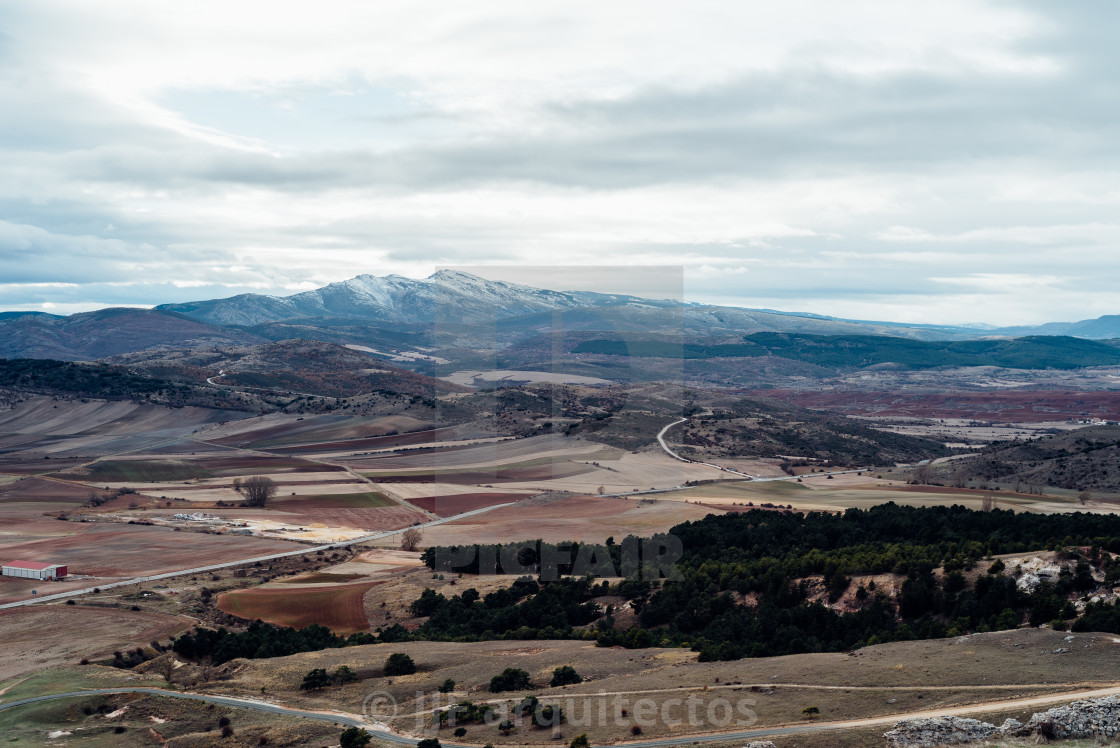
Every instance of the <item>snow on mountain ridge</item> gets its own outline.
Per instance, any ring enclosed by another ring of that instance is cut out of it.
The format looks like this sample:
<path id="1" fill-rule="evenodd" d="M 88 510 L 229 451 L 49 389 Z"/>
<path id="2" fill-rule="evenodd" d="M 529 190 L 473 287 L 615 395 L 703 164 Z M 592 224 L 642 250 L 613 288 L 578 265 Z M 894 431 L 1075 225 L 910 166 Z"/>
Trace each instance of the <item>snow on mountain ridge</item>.
<path id="1" fill-rule="evenodd" d="M 491 281 L 466 272 L 444 269 L 424 279 L 413 279 L 398 275 L 379 276 L 366 274 L 286 297 L 278 297 L 259 294 L 244 294 L 226 299 L 164 305 L 159 308 L 180 312 L 201 320 L 222 324 L 247 325 L 311 317 L 332 316 L 407 323 L 430 322 L 439 319 L 470 322 L 545 311 L 593 306 L 597 302 L 590 298 L 502 281 Z"/>

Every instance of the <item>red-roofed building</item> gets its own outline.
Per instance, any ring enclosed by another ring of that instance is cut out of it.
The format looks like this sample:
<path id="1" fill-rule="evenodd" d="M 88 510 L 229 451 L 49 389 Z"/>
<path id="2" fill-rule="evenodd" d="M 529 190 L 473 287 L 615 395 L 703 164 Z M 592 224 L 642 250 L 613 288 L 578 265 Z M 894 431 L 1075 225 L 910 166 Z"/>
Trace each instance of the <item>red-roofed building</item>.
<path id="1" fill-rule="evenodd" d="M 2 566 L 2 575 L 10 577 L 40 580 L 46 580 L 61 579 L 67 576 L 68 570 L 66 565 L 21 561 L 13 561 Z"/>

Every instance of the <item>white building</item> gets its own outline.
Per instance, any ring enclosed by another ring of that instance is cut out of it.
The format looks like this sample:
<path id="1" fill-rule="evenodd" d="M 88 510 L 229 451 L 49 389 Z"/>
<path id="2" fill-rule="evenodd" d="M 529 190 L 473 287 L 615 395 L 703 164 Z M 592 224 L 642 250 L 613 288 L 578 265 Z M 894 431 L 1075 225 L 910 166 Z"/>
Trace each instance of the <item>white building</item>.
<path id="1" fill-rule="evenodd" d="M 68 570 L 66 565 L 21 561 L 13 561 L 2 566 L 2 576 L 39 580 L 52 580 L 61 579 L 67 576 Z"/>

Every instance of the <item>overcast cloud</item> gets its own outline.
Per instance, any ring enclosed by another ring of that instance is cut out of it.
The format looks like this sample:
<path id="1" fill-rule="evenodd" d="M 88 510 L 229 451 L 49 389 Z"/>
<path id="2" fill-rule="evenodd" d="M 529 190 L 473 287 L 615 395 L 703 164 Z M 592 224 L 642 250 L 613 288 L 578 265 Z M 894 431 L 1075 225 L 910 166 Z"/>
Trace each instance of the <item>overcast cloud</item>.
<path id="1" fill-rule="evenodd" d="M 894 321 L 1023 324 L 1120 314 L 1120 139 L 1119 45 L 1120 7 L 1105 0 L 1075 3 L 948 1 L 932 4 L 865 2 L 510 2 L 302 2 L 0 1 L 0 308 L 65 312 L 226 296 L 245 291 L 287 294 L 365 273 L 421 276 L 451 265 L 683 265 L 688 300 Z"/>

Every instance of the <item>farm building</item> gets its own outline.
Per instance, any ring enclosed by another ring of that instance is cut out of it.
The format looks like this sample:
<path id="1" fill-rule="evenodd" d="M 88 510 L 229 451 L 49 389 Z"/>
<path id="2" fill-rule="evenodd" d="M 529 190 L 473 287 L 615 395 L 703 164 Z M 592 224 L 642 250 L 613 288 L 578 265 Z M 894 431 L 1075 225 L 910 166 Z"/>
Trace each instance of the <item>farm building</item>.
<path id="1" fill-rule="evenodd" d="M 13 561 L 2 566 L 2 576 L 41 580 L 48 580 L 61 579 L 67 576 L 68 570 L 66 565 L 21 561 Z"/>

